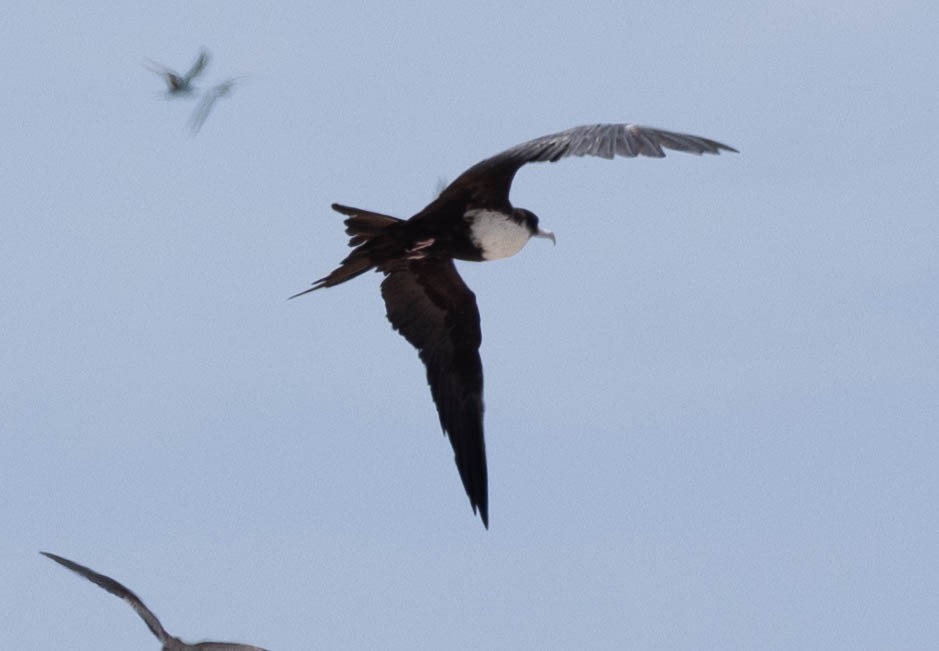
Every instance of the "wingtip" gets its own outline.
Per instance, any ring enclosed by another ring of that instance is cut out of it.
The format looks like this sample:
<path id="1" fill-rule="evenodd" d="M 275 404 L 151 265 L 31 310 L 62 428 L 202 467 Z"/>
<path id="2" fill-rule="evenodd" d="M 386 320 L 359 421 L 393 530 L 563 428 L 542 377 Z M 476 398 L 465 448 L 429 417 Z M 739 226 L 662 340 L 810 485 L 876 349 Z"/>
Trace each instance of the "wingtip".
<path id="1" fill-rule="evenodd" d="M 474 515 L 478 514 L 486 530 L 489 530 L 488 504 L 479 504 L 472 502 L 471 503 L 473 509 Z"/>

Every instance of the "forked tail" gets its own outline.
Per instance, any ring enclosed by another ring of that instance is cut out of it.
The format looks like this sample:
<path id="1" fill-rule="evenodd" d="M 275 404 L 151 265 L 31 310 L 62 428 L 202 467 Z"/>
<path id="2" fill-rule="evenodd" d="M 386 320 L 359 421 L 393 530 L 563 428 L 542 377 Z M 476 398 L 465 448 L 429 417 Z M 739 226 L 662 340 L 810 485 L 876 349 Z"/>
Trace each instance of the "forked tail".
<path id="1" fill-rule="evenodd" d="M 289 300 L 322 288 L 335 286 L 353 278 L 393 258 L 400 246 L 397 239 L 388 232 L 389 227 L 404 221 L 387 215 L 332 203 L 333 210 L 348 216 L 344 221 L 346 232 L 350 237 L 349 246 L 355 249 L 341 262 L 340 266 L 324 277 L 316 281 L 312 287 L 289 297 Z"/>

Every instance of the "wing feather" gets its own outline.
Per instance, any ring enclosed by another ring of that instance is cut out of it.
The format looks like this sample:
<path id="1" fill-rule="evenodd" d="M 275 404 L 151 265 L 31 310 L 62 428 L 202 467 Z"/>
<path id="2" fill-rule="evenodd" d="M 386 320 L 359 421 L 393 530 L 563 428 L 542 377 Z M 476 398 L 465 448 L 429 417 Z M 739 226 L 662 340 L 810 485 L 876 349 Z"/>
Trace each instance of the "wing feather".
<path id="1" fill-rule="evenodd" d="M 472 166 L 450 184 L 440 195 L 441 200 L 457 200 L 494 205 L 508 205 L 508 194 L 514 175 L 521 166 L 533 162 L 554 162 L 569 156 L 590 156 L 606 158 L 647 156 L 659 158 L 665 156 L 665 149 L 696 154 L 717 154 L 721 151 L 737 151 L 731 147 L 707 138 L 631 124 L 597 124 L 577 127 L 531 140 L 512 147 Z"/>
<path id="2" fill-rule="evenodd" d="M 183 82 L 187 85 L 200 75 L 207 65 L 209 58 L 208 52 L 204 49 L 202 49 L 199 54 L 196 60 L 183 78 Z"/>
<path id="3" fill-rule="evenodd" d="M 387 310 L 387 316 L 393 327 L 417 349 L 427 371 L 427 379 L 438 413 L 441 427 L 448 436 L 454 451 L 456 464 L 474 512 L 478 509 L 484 525 L 488 527 L 488 504 L 487 471 L 483 430 L 483 376 L 479 350 L 481 340 L 480 319 L 474 293 L 466 286 L 450 259 L 429 258 L 424 260 L 398 261 L 384 270 L 387 275 L 381 287 Z"/>
<path id="4" fill-rule="evenodd" d="M 237 79 L 229 79 L 204 92 L 200 101 L 193 111 L 190 117 L 189 124 L 191 131 L 194 135 L 199 132 L 217 100 L 226 96 L 230 93 Z"/>
<path id="5" fill-rule="evenodd" d="M 188 646 L 193 649 L 199 651 L 268 651 L 265 649 L 250 645 L 236 643 L 220 642 L 202 642 Z"/>
<path id="6" fill-rule="evenodd" d="M 112 594 L 120 598 L 126 602 L 137 612 L 160 642 L 164 643 L 171 637 L 164 629 L 156 616 L 149 610 L 138 596 L 129 589 L 117 581 L 107 576 L 97 573 L 89 568 L 52 553 L 40 552 L 44 555 L 87 579 Z"/>

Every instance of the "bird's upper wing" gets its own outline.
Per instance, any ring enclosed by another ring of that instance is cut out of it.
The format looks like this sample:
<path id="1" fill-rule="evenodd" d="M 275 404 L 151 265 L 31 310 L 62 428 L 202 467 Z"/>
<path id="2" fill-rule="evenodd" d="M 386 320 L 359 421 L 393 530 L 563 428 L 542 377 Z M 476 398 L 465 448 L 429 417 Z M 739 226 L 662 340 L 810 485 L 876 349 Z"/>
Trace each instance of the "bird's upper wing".
<path id="1" fill-rule="evenodd" d="M 389 321 L 417 350 L 427 370 L 427 378 L 443 430 L 447 433 L 454 451 L 456 464 L 474 512 L 478 509 L 484 525 L 488 527 L 488 502 L 487 471 L 483 427 L 483 381 L 482 366 L 478 351 L 481 342 L 480 319 L 474 293 L 466 286 L 450 259 L 427 258 L 422 260 L 398 261 L 383 270 L 387 275 L 381 287 Z"/>
<path id="2" fill-rule="evenodd" d="M 165 643 L 170 637 L 157 618 L 131 590 L 115 580 L 67 559 L 48 552 L 40 552 L 44 555 L 91 581 L 112 594 L 124 600 L 138 613 L 161 643 Z"/>
<path id="3" fill-rule="evenodd" d="M 208 52 L 203 49 L 200 52 L 196 60 L 190 69 L 183 78 L 183 83 L 187 84 L 200 75 L 207 65 L 209 58 Z"/>
<path id="4" fill-rule="evenodd" d="M 663 157 L 666 149 L 699 154 L 736 150 L 726 145 L 703 137 L 666 131 L 632 124 L 597 124 L 576 127 L 519 144 L 474 165 L 452 182 L 441 194 L 441 199 L 452 199 L 497 205 L 507 204 L 510 186 L 517 170 L 526 163 L 547 161 L 554 162 L 567 156 L 595 156 L 604 158 L 645 156 L 652 157 Z"/>

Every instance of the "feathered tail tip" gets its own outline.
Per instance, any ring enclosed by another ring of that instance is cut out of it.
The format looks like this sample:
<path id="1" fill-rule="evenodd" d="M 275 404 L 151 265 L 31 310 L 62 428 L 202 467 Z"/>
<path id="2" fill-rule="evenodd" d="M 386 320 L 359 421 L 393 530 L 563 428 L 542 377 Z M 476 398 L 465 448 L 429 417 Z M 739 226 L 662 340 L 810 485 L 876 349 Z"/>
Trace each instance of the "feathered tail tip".
<path id="1" fill-rule="evenodd" d="M 288 300 L 307 294 L 322 288 L 335 286 L 353 278 L 371 269 L 374 265 L 368 254 L 361 251 L 357 250 L 352 252 L 336 269 L 326 276 L 316 281 L 312 287 L 289 297 Z"/>
<path id="2" fill-rule="evenodd" d="M 350 237 L 349 246 L 356 248 L 342 262 L 339 267 L 326 276 L 316 281 L 312 287 L 289 297 L 288 300 L 307 294 L 322 288 L 335 286 L 353 278 L 384 262 L 396 248 L 397 244 L 393 238 L 367 245 L 384 234 L 388 227 L 404 220 L 387 215 L 333 203 L 332 208 L 338 212 L 349 217 L 345 221 L 346 232 Z"/>
<path id="3" fill-rule="evenodd" d="M 343 222 L 346 226 L 346 234 L 350 236 L 349 246 L 354 247 L 382 235 L 390 225 L 403 221 L 395 217 L 375 212 L 346 206 L 339 204 L 331 204 L 334 210 L 349 217 Z"/>
<path id="4" fill-rule="evenodd" d="M 297 293 L 288 297 L 287 300 L 291 300 L 298 297 L 309 293 L 321 288 L 323 286 L 319 285 L 319 281 L 317 281 L 312 287 Z"/>

